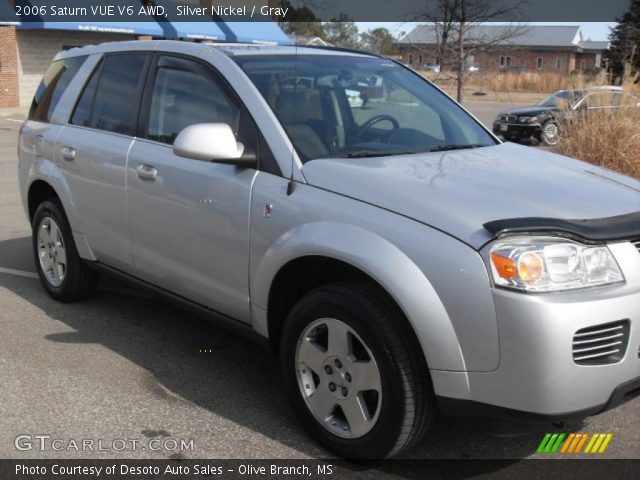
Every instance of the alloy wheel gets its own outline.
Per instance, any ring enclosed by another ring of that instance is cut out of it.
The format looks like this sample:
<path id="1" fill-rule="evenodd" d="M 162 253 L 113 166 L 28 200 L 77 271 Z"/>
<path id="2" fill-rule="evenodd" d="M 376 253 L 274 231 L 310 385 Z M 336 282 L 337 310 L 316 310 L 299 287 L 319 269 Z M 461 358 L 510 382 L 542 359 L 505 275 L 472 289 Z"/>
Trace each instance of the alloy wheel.
<path id="1" fill-rule="evenodd" d="M 59 226 L 53 218 L 46 216 L 41 219 L 38 227 L 37 240 L 39 264 L 42 271 L 48 283 L 54 287 L 59 287 L 63 282 L 67 272 L 67 257 L 65 245 Z"/>
<path id="2" fill-rule="evenodd" d="M 551 146 L 554 146 L 558 144 L 560 139 L 559 130 L 557 124 L 552 122 L 548 122 L 543 128 L 543 134 L 545 142 L 546 143 Z"/>
<path id="3" fill-rule="evenodd" d="M 329 318 L 322 318 L 311 323 L 303 332 L 298 341 L 295 360 L 299 387 L 308 408 L 319 423 L 330 432 L 338 436 L 350 439 L 359 438 L 367 434 L 375 426 L 380 413 L 382 401 L 382 384 L 379 368 L 370 349 L 358 334 L 348 325 L 340 320 Z"/>

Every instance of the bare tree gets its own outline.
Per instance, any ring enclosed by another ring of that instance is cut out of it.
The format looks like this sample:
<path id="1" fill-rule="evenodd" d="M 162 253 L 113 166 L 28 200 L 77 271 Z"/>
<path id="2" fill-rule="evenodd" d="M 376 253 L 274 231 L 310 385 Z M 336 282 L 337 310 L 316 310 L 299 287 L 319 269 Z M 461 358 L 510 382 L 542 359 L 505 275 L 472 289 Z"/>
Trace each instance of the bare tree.
<path id="1" fill-rule="evenodd" d="M 463 90 L 470 63 L 470 59 L 481 53 L 506 51 L 511 48 L 512 41 L 525 33 L 526 27 L 511 24 L 489 29 L 482 29 L 481 24 L 499 19 L 517 10 L 519 3 L 503 6 L 500 1 L 492 0 L 430 0 L 415 16 L 415 20 L 425 21 L 433 26 L 433 38 L 430 38 L 427 45 L 414 44 L 415 48 L 425 51 L 436 57 L 442 75 L 453 74 L 457 87 L 457 102 L 463 101 Z"/>

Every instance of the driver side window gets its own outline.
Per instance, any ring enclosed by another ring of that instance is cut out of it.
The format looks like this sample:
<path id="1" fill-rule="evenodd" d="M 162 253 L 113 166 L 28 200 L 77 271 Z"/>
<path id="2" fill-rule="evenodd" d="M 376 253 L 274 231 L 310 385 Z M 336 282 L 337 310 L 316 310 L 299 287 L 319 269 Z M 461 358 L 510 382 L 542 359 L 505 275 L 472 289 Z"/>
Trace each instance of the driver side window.
<path id="1" fill-rule="evenodd" d="M 194 64 L 194 68 L 176 68 L 172 65 L 162 66 L 157 69 L 153 86 L 146 137 L 151 140 L 169 144 L 173 144 L 178 134 L 188 126 L 201 123 L 227 123 L 237 133 L 240 108 L 225 92 L 220 84 Z"/>

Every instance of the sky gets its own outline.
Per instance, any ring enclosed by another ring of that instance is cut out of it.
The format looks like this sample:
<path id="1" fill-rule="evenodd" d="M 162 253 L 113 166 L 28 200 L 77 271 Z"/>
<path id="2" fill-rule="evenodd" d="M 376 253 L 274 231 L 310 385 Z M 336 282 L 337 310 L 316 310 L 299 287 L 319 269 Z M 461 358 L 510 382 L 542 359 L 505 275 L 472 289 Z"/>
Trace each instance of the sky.
<path id="1" fill-rule="evenodd" d="M 617 24 L 614 22 L 593 22 L 573 23 L 535 22 L 531 22 L 530 25 L 581 25 L 586 39 L 590 39 L 596 41 L 604 41 L 608 39 L 609 29 Z M 401 33 L 409 31 L 417 23 L 413 22 L 355 22 L 361 32 L 380 27 L 384 27 L 389 29 L 391 33 L 397 36 Z"/>

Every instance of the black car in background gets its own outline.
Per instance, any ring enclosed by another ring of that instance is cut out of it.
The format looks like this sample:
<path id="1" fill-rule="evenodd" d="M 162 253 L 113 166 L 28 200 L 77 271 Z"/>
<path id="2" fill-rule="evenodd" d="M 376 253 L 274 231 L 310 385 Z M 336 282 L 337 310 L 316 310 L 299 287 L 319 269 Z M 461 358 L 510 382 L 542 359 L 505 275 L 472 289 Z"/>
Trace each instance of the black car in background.
<path id="1" fill-rule="evenodd" d="M 559 124 L 562 120 L 569 119 L 577 113 L 606 108 L 619 108 L 625 106 L 640 106 L 636 98 L 623 92 L 620 87 L 609 86 L 587 89 L 560 90 L 534 105 L 512 109 L 499 114 L 493 123 L 493 132 L 509 141 L 520 142 L 531 142 L 551 146 L 557 145 L 560 140 L 560 131 Z"/>

